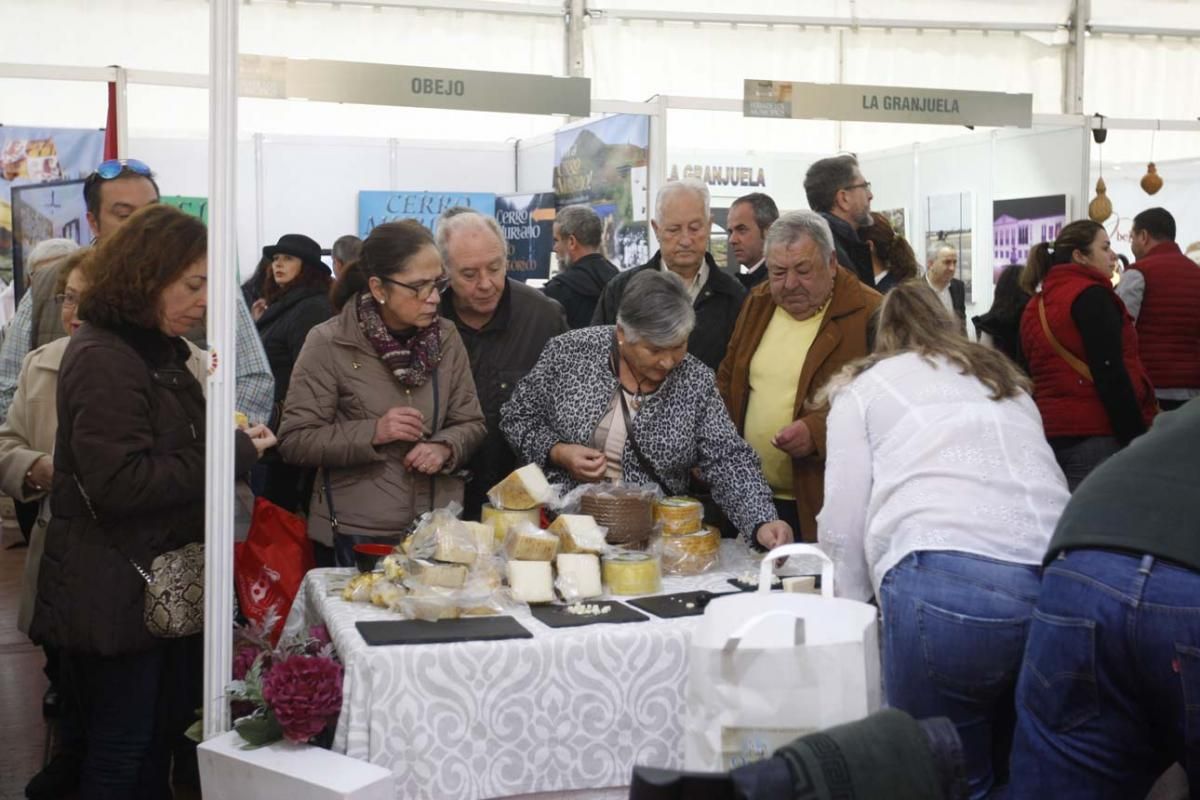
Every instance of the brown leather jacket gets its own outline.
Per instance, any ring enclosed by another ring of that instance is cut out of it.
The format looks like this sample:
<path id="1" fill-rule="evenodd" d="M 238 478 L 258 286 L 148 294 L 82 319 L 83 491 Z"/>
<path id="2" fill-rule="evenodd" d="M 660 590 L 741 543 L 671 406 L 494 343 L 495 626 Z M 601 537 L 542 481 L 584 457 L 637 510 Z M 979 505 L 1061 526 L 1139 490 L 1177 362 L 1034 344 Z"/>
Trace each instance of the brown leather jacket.
<path id="1" fill-rule="evenodd" d="M 439 317 L 443 355 L 435 379 L 410 392 L 399 384 L 359 328 L 355 301 L 350 300 L 338 316 L 312 329 L 294 365 L 278 436 L 280 452 L 287 463 L 321 468 L 328 472 L 334 512 L 343 533 L 373 536 L 392 536 L 403 533 L 418 515 L 454 500 L 462 503 L 463 481 L 450 473 L 459 469 L 481 443 L 486 432 L 466 351 L 453 323 Z M 414 406 L 424 414 L 427 441 L 446 443 L 453 452 L 441 475 L 430 477 L 406 470 L 402 462 L 414 443 L 400 441 L 377 447 L 372 444 L 377 420 L 395 406 Z M 328 501 L 324 489 L 324 476 L 318 474 L 309 515 L 309 537 L 331 545 Z"/>
<path id="2" fill-rule="evenodd" d="M 803 419 L 812 435 L 817 450 L 808 456 L 793 460 L 793 478 L 801 529 L 799 537 L 806 541 L 816 541 L 816 516 L 823 504 L 827 408 L 806 410 L 805 405 L 822 386 L 847 363 L 867 354 L 867 328 L 870 317 L 881 301 L 881 296 L 844 267 L 839 266 L 831 302 L 814 342 L 807 355 L 797 389 L 794 410 L 795 419 Z M 717 376 L 718 389 L 739 432 L 744 434 L 746 410 L 750 393 L 749 366 L 775 309 L 768 284 L 761 284 L 752 291 L 743 305 Z"/>

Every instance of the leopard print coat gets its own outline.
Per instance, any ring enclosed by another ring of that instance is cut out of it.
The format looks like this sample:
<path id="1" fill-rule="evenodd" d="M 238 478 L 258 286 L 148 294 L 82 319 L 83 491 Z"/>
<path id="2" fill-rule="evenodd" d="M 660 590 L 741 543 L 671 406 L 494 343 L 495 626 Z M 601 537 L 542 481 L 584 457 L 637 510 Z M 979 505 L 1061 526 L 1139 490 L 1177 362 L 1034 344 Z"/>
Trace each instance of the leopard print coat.
<path id="1" fill-rule="evenodd" d="M 663 488 L 671 494 L 685 494 L 692 467 L 699 467 L 701 476 L 710 484 L 713 497 L 744 538 L 751 542 L 758 526 L 777 518 L 770 490 L 764 478 L 757 454 L 738 434 L 717 391 L 713 371 L 689 354 L 670 374 L 658 390 L 645 398 L 632 423 L 633 434 L 643 454 L 667 485 Z M 519 458 L 542 466 L 551 482 L 574 488 L 577 484 L 565 471 L 549 464 L 549 450 L 559 442 L 591 446 L 595 429 L 610 407 L 618 383 L 609 364 L 615 327 L 599 326 L 568 332 L 550 340 L 532 371 L 523 379 L 501 411 L 501 429 Z M 627 441 L 621 458 L 625 483 L 652 483 Z"/>

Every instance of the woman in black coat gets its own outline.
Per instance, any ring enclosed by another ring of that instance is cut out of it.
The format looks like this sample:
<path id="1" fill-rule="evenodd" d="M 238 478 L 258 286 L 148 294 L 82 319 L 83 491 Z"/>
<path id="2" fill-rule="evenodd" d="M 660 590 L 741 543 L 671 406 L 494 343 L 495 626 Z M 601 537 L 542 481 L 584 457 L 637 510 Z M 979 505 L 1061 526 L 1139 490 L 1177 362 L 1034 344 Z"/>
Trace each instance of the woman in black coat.
<path id="1" fill-rule="evenodd" d="M 280 238 L 277 244 L 263 248 L 263 256 L 272 260 L 264 277 L 261 299 L 255 303 L 252 311 L 275 382 L 275 408 L 270 427 L 277 430 L 293 368 L 310 330 L 334 316 L 329 297 L 331 274 L 329 268 L 322 262 L 320 245 L 306 235 L 288 234 Z M 284 463 L 276 451 L 267 455 L 262 468 L 262 496 L 289 511 L 297 511 L 311 490 L 312 471 Z"/>
<path id="2" fill-rule="evenodd" d="M 170 747 L 191 721 L 200 696 L 202 635 L 165 639 L 150 635 L 143 618 L 146 586 L 138 568 L 148 570 L 156 556 L 204 539 L 205 447 L 205 401 L 201 387 L 186 365 L 189 351 L 181 336 L 205 318 L 207 289 L 206 229 L 203 223 L 169 206 L 154 204 L 139 211 L 101 243 L 83 268 L 90 288 L 79 303 L 78 315 L 84 322 L 66 350 L 59 374 L 51 511 L 30 634 L 34 641 L 61 650 L 63 686 L 79 703 L 86 734 L 86 753 L 80 785 L 80 798 L 169 798 Z M 236 433 L 237 468 L 246 470 L 274 438 L 264 426 Z"/>

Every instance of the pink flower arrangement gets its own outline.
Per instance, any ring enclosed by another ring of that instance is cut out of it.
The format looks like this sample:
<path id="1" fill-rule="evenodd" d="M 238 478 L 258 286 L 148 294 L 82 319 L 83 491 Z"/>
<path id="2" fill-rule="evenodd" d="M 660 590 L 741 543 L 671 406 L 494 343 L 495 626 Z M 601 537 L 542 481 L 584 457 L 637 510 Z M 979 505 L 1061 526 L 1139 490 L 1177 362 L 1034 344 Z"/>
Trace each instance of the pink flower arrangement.
<path id="1" fill-rule="evenodd" d="M 274 664 L 263 679 L 262 695 L 280 725 L 284 736 L 290 741 L 303 743 L 320 734 L 328 724 L 335 722 L 341 709 L 343 667 L 328 657 L 301 654 L 288 657 Z"/>
<path id="2" fill-rule="evenodd" d="M 343 668 L 338 661 L 328 631 L 321 625 L 313 626 L 303 635 L 286 639 L 272 647 L 269 635 L 275 620 L 267 619 L 237 631 L 238 644 L 232 669 L 234 681 L 228 691 L 232 712 L 236 719 L 234 726 L 251 747 L 262 746 L 283 737 L 293 742 L 304 743 L 314 739 L 336 721 L 341 709 Z"/>

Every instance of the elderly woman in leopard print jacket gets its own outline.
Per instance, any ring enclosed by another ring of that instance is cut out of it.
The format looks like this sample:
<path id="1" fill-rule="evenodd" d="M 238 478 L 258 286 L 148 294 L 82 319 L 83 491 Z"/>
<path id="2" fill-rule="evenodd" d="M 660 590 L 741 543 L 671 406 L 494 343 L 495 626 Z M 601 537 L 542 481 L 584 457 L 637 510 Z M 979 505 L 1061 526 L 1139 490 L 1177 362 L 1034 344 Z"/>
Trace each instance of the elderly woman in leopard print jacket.
<path id="1" fill-rule="evenodd" d="M 685 494 L 693 467 L 710 485 L 715 500 L 745 539 L 769 548 L 792 541 L 792 529 L 778 517 L 756 453 L 736 432 L 718 392 L 712 371 L 687 352 L 687 339 L 696 321 L 693 306 L 683 282 L 671 272 L 646 271 L 634 277 L 624 294 L 615 326 L 592 327 L 569 332 L 550 340 L 533 370 L 521 381 L 501 412 L 501 429 L 518 456 L 543 467 L 551 480 L 572 487 L 583 482 L 614 481 L 660 485 L 667 494 Z"/>

